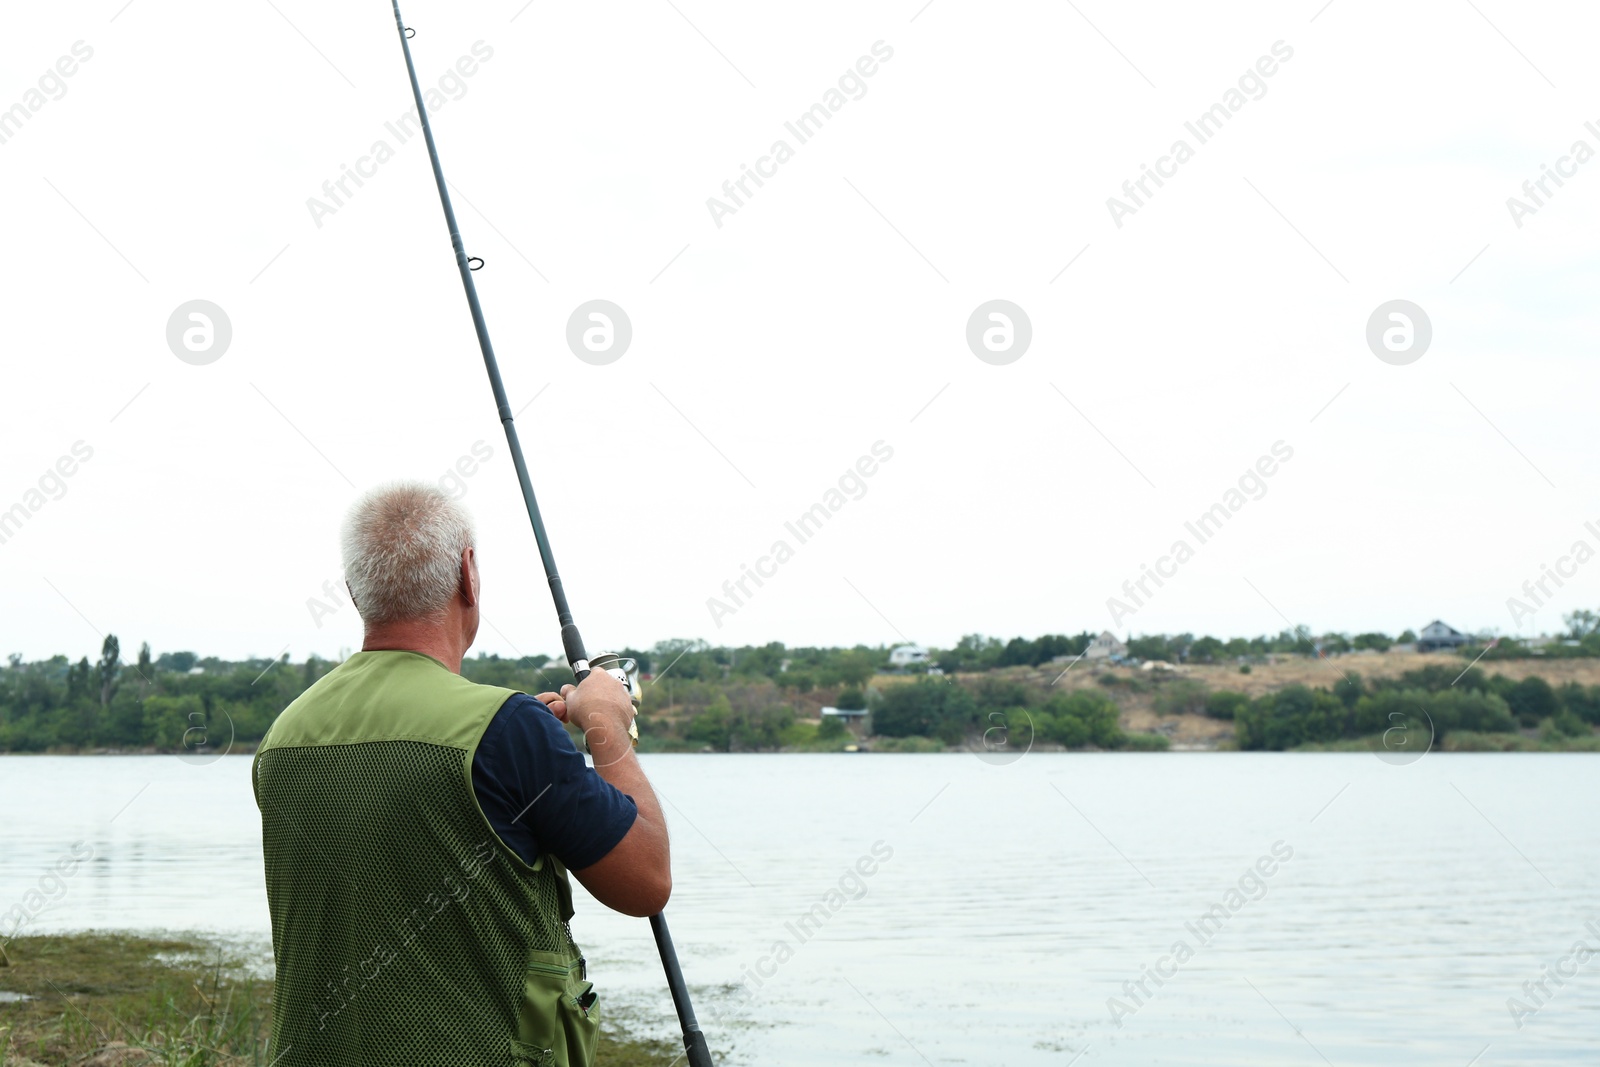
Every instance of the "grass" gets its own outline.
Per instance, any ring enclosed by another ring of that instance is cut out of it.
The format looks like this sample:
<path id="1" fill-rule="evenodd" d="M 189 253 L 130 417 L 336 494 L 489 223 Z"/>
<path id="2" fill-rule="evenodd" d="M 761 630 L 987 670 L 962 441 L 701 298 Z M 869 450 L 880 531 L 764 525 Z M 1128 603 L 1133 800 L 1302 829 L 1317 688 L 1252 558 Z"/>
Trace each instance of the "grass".
<path id="1" fill-rule="evenodd" d="M 5 945 L 0 961 L 0 990 L 28 995 L 28 1001 L 0 1003 L 0 1067 L 269 1067 L 272 985 L 240 951 L 200 937 L 151 937 L 113 933 L 89 932 L 15 939 Z M 598 1063 L 610 1067 L 666 1067 L 678 1051 L 662 1041 L 633 1041 L 612 1024 L 603 1023 Z"/>
<path id="2" fill-rule="evenodd" d="M 156 1064 L 184 1067 L 268 1064 L 265 1047 L 270 1024 L 271 980 L 250 974 L 243 961 L 222 947 L 197 940 L 85 933 L 15 939 L 6 947 L 10 965 L 0 969 L 0 989 L 29 996 L 30 1000 L 0 1004 L 0 1063 L 7 1067 L 83 1063 L 111 1065 Z"/>
<path id="3" fill-rule="evenodd" d="M 935 739 L 918 736 L 906 737 L 881 737 L 873 738 L 870 744 L 871 751 L 875 753 L 919 753 L 960 751 Z"/>
<path id="4" fill-rule="evenodd" d="M 1600 735 L 1574 738 L 1529 736 L 1521 733 L 1483 733 L 1464 731 L 1446 733 L 1433 747 L 1438 752 L 1600 752 Z M 1382 752 L 1384 747 L 1378 735 L 1329 742 L 1305 744 L 1292 750 L 1298 752 Z"/>

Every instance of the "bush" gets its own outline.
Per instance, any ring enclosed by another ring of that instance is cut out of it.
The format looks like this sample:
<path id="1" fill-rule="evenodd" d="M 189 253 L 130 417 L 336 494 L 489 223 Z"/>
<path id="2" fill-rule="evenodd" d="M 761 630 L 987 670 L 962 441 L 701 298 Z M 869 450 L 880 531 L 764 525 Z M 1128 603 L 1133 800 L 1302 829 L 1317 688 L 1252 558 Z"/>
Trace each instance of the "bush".
<path id="1" fill-rule="evenodd" d="M 871 750 L 882 753 L 919 753 L 942 752 L 948 747 L 936 740 L 920 736 L 901 737 L 887 738 L 874 742 Z"/>
<path id="2" fill-rule="evenodd" d="M 823 716 L 816 735 L 817 740 L 832 740 L 844 737 L 849 732 L 843 719 L 837 716 Z"/>
<path id="3" fill-rule="evenodd" d="M 1234 720 L 1239 710 L 1249 705 L 1251 698 L 1240 692 L 1222 690 L 1210 693 L 1206 698 L 1205 713 L 1210 717 L 1221 720 Z"/>
<path id="4" fill-rule="evenodd" d="M 1392 728 L 1424 728 L 1430 723 L 1435 739 L 1451 732 L 1509 732 L 1516 727 L 1505 701 L 1496 695 L 1482 692 L 1449 690 L 1430 694 L 1419 689 L 1401 690 L 1386 689 L 1362 698 L 1355 706 L 1353 728 L 1358 734 L 1380 734 Z"/>
<path id="5" fill-rule="evenodd" d="M 1465 671 L 1451 663 L 1431 664 L 1421 668 L 1403 673 L 1398 679 L 1386 679 L 1375 683 L 1375 688 L 1412 689 L 1433 692 L 1454 689 L 1487 691 L 1490 687 L 1482 671 L 1476 667 L 1468 667 Z"/>
<path id="6" fill-rule="evenodd" d="M 1259 698 L 1236 713 L 1238 745 L 1243 750 L 1260 749 L 1283 750 L 1307 743 L 1337 740 L 1351 734 L 1351 712 L 1330 692 L 1297 685 Z"/>
<path id="7" fill-rule="evenodd" d="M 1451 735 L 1445 750 L 1455 752 L 1498 752 L 1523 750 L 1526 741 L 1518 734 L 1490 734 L 1462 731 Z"/>
<path id="8" fill-rule="evenodd" d="M 1170 741 L 1166 736 L 1158 734 L 1142 733 L 1126 734 L 1122 746 L 1125 751 L 1167 751 L 1170 746 Z"/>
<path id="9" fill-rule="evenodd" d="M 1092 745 L 1107 749 L 1117 747 L 1125 741 L 1126 736 L 1120 728 L 1118 706 L 1106 696 L 1088 691 L 1077 691 L 1070 693 L 1055 693 L 1034 716 L 1036 734 L 1045 740 L 1075 748 Z"/>
<path id="10" fill-rule="evenodd" d="M 836 705 L 840 710 L 861 710 L 867 708 L 866 693 L 860 688 L 849 687 L 842 690 L 837 698 Z"/>
<path id="11" fill-rule="evenodd" d="M 1021 682 L 1011 678 L 989 676 L 981 679 L 977 682 L 975 695 L 978 702 L 983 708 L 1014 708 L 1034 705 L 1040 695 Z"/>
<path id="12" fill-rule="evenodd" d="M 1558 694 L 1560 703 L 1564 711 L 1575 715 L 1589 724 L 1600 724 L 1600 686 L 1587 687 L 1575 682 L 1569 682 L 1561 688 Z"/>
<path id="13" fill-rule="evenodd" d="M 1096 675 L 1097 684 L 1111 689 L 1124 688 L 1133 693 L 1141 693 L 1149 691 L 1151 685 L 1148 679 L 1140 674 L 1122 675 L 1107 671 Z"/>
<path id="14" fill-rule="evenodd" d="M 699 742 L 716 751 L 724 752 L 775 749 L 783 744 L 785 733 L 795 720 L 792 710 L 782 705 L 755 710 L 733 710 L 725 694 L 719 693 L 709 706 L 690 721 L 683 734 L 687 740 Z"/>
<path id="15" fill-rule="evenodd" d="M 1192 713 L 1199 714 L 1206 710 L 1208 690 L 1204 683 L 1195 680 L 1179 679 L 1161 686 L 1153 698 L 1153 707 L 1157 713 L 1166 715 Z"/>
<path id="16" fill-rule="evenodd" d="M 1434 718 L 1436 731 L 1441 734 L 1453 731 L 1502 732 L 1514 730 L 1515 725 L 1506 702 L 1494 694 L 1479 692 L 1446 691 L 1429 695 L 1429 710 Z"/>
<path id="17" fill-rule="evenodd" d="M 1582 719 L 1570 711 L 1565 711 L 1547 721 L 1547 725 L 1559 736 L 1570 738 L 1590 735 L 1592 731 L 1589 725 Z"/>

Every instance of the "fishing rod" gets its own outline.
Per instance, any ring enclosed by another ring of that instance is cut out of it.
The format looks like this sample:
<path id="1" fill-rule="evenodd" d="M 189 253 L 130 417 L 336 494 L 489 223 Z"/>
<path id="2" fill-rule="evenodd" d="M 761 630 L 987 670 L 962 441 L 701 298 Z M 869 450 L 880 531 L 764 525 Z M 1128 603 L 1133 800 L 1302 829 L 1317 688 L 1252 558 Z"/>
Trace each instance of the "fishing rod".
<path id="1" fill-rule="evenodd" d="M 605 657 L 606 664 L 591 664 L 567 602 L 532 485 L 472 275 L 485 261 L 467 256 L 447 188 L 409 44 L 416 31 L 405 25 L 397 0 L 391 1 L 416 107 L 456 259 L 485 366 L 558 617 L 563 648 L 576 680 L 580 683 L 597 666 L 609 666 L 614 657 Z M 680 1024 L 689 1067 L 714 1067 L 709 1047 L 697 1021 L 664 915 L 659 913 L 649 918 Z"/>

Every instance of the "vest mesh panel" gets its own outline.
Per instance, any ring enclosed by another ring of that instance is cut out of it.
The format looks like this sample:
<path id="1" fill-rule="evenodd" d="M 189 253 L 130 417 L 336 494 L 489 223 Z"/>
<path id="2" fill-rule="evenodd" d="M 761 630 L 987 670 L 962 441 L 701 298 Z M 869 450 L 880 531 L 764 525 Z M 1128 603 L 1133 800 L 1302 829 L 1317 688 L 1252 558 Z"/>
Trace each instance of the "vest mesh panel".
<path id="1" fill-rule="evenodd" d="M 256 793 L 262 813 L 267 884 L 277 966 L 272 1053 L 275 1067 L 510 1065 L 530 950 L 577 954 L 565 922 L 569 915 L 553 861 L 532 873 L 515 862 L 478 813 L 464 765 L 471 753 L 435 744 L 392 740 L 276 749 L 263 752 L 256 767 Z"/>

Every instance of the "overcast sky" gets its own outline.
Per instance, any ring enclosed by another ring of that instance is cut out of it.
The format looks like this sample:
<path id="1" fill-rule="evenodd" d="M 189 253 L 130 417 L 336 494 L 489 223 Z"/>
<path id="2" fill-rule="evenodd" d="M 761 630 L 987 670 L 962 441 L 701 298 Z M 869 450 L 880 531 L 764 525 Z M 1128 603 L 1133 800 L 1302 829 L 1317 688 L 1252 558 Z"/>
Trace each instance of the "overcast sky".
<path id="1" fill-rule="evenodd" d="M 1594 421 L 1600 125 L 1591 5 L 1479 1 L 1184 4 L 895 2 L 765 6 L 713 0 L 640 0 L 612 5 L 412 0 L 404 10 L 468 251 L 488 261 L 476 278 L 558 560 L 590 650 L 684 636 L 726 643 L 854 644 L 1099 630 L 1250 635 L 1304 622 L 1320 630 L 1397 632 L 1440 617 L 1461 628 L 1535 633 L 1600 600 L 1600 561 L 1572 563 L 1534 615 L 1514 619 L 1506 602 L 1583 539 L 1600 549 Z M 1 653 L 93 655 L 102 635 L 225 656 L 331 655 L 361 642 L 355 611 L 323 590 L 341 583 L 336 528 L 358 490 L 397 476 L 438 481 L 467 456 L 456 490 L 478 520 L 486 592 L 482 650 L 556 653 L 556 626 L 468 315 L 422 141 L 389 129 L 413 107 L 391 9 L 384 3 L 96 1 L 12 7 L 0 47 L 1 183 L 6 209 L 0 511 L 21 507 L 0 550 Z M 609 364 L 581 360 L 568 345 L 568 318 L 596 298 L 627 312 L 632 343 Z M 1423 310 L 1432 342 L 1385 355 L 1368 347 L 1368 319 L 1395 299 Z M 232 340 L 194 352 L 168 344 L 168 320 L 195 299 L 222 309 Z M 993 299 L 1020 307 L 1030 326 L 978 317 L 1000 351 L 969 347 L 969 318 Z M 828 520 L 803 543 L 784 526 L 820 503 Z M 722 588 L 759 564 L 770 575 L 734 602 Z M 1186 525 L 1221 504 L 1204 543 Z M 1146 564 L 1169 575 L 1129 598 Z"/>

